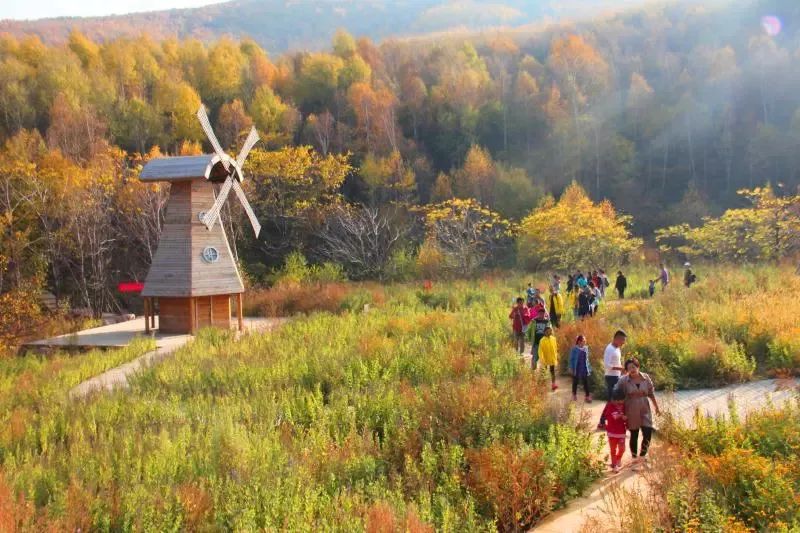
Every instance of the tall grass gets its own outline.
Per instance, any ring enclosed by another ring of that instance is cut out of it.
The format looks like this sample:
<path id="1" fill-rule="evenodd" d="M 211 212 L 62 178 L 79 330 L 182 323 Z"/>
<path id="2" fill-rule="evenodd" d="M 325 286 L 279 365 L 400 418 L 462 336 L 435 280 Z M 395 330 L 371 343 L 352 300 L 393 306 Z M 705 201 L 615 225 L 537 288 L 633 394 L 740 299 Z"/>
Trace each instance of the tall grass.
<path id="1" fill-rule="evenodd" d="M 370 312 L 316 313 L 266 335 L 248 335 L 237 343 L 227 331 L 207 330 L 172 358 L 134 378 L 131 389 L 65 405 L 45 404 L 32 436 L 3 450 L 0 504 L 22 529 L 206 530 L 359 530 L 472 531 L 525 529 L 581 491 L 599 474 L 589 436 L 549 408 L 544 384 L 509 350 L 505 302 L 500 293 L 488 291 L 481 297 L 465 283 L 449 286 L 450 301 L 443 309 L 406 287 Z M 529 501 L 521 495 L 542 495 Z"/>
<path id="2" fill-rule="evenodd" d="M 597 318 L 581 322 L 570 321 L 558 332 L 562 347 L 571 345 L 579 332 L 588 335 L 594 368 L 602 370 L 602 351 L 616 329 L 623 329 L 629 334 L 628 343 L 623 352 L 625 357 L 636 355 L 642 362 L 642 370 L 649 373 L 659 388 L 677 389 L 716 386 L 750 380 L 755 377 L 800 373 L 800 347 L 797 315 L 800 310 L 796 297 L 800 289 L 800 280 L 790 268 L 761 267 L 709 267 L 700 269 L 700 281 L 687 290 L 676 276 L 666 291 L 658 290 L 654 298 L 616 299 L 616 295 L 608 294 Z M 596 386 L 602 388 L 602 372 L 595 372 Z M 646 278 L 634 270 L 631 277 Z"/>
<path id="3" fill-rule="evenodd" d="M 508 313 L 513 299 L 525 289 L 529 276 L 495 274 L 472 282 L 397 285 L 388 287 L 342 286 L 343 298 L 327 310 L 297 309 L 308 314 L 269 334 L 253 334 L 236 341 L 230 332 L 207 330 L 172 358 L 132 379 L 131 389 L 67 403 L 65 391 L 80 380 L 131 357 L 136 350 L 62 358 L 2 361 L 0 399 L 5 409 L 0 444 L 0 521 L 21 530 L 294 530 L 442 531 L 524 530 L 585 489 L 600 472 L 591 438 L 571 416 L 551 407 L 543 377 L 530 371 L 512 350 Z M 677 284 L 654 298 L 616 302 L 609 296 L 597 318 L 577 323 L 569 318 L 558 332 L 563 362 L 576 333 L 588 335 L 597 378 L 602 380 L 601 353 L 616 328 L 626 328 L 631 338 L 625 354 L 637 353 L 658 385 L 680 387 L 732 382 L 797 366 L 794 336 L 798 281 L 785 271 L 766 267 L 745 269 L 719 268 L 702 272 L 700 283 L 688 290 Z M 733 468 L 737 450 L 750 450 L 756 457 L 797 453 L 790 430 L 769 433 L 762 424 L 760 444 L 732 429 L 696 442 L 704 465 L 716 470 L 696 477 L 701 488 Z M 786 506 L 796 492 L 791 460 L 776 470 L 759 459 L 748 460 L 741 487 L 762 473 L 779 479 L 767 488 L 778 496 L 740 489 L 736 502 L 757 494 L 762 503 L 746 508 L 718 507 L 743 524 L 752 524 L 757 511 L 772 512 L 771 525 L 794 521 Z M 312 300 L 319 286 L 292 288 L 292 301 Z M 702 448 L 716 441 L 737 443 L 721 451 Z M 701 508 L 716 512 L 705 496 L 690 497 Z M 262 296 L 261 310 L 274 295 Z"/>

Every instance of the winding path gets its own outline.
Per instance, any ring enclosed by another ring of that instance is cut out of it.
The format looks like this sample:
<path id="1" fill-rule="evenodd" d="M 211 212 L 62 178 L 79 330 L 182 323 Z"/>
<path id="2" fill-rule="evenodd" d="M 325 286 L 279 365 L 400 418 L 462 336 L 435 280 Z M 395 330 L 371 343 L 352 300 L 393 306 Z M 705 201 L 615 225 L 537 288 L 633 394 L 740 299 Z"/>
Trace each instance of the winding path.
<path id="1" fill-rule="evenodd" d="M 798 385 L 797 380 L 761 380 L 742 384 L 732 385 L 715 389 L 703 389 L 679 391 L 674 393 L 656 393 L 663 412 L 668 412 L 688 424 L 692 424 L 697 412 L 711 416 L 728 416 L 730 405 L 734 405 L 738 414 L 743 416 L 772 404 L 779 404 L 795 398 Z M 641 477 L 631 469 L 623 469 L 622 473 L 600 479 L 592 485 L 585 496 L 572 501 L 564 508 L 550 515 L 535 527 L 534 531 L 548 533 L 567 533 L 580 530 L 588 518 L 602 514 L 605 506 L 604 497 L 615 483 L 632 490 L 646 490 Z M 604 405 L 600 400 L 591 404 L 579 403 L 578 409 L 590 417 L 591 422 L 598 420 Z M 570 401 L 571 393 L 571 382 L 564 378 L 560 382 L 560 388 L 553 396 L 553 402 L 562 403 Z M 624 461 L 630 461 L 630 454 L 627 449 Z M 598 432 L 597 436 L 605 442 L 604 433 Z"/>

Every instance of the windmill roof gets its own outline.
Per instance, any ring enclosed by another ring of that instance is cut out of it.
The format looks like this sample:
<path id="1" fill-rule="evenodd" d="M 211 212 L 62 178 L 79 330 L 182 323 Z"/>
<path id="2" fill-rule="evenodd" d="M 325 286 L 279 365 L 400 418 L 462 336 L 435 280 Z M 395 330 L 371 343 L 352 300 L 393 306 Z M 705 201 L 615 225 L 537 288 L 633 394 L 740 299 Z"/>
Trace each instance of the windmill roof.
<path id="1" fill-rule="evenodd" d="M 163 157 L 150 160 L 144 167 L 139 177 L 143 181 L 176 181 L 192 179 L 207 178 L 210 174 L 212 167 L 219 159 L 216 155 L 210 154 L 191 156 Z"/>

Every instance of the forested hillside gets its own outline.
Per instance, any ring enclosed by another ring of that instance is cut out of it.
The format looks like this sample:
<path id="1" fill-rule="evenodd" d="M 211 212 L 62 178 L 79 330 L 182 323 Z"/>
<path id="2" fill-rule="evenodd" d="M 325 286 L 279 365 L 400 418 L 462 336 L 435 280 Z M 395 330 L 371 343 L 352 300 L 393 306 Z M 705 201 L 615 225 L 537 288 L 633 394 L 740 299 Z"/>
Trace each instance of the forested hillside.
<path id="1" fill-rule="evenodd" d="M 744 201 L 736 191 L 772 182 L 778 191 L 796 190 L 800 137 L 800 74 L 797 67 L 800 9 L 793 0 L 766 0 L 717 8 L 667 6 L 535 31 L 524 30 L 375 43 L 367 38 L 337 33 L 328 52 L 269 56 L 252 40 L 221 39 L 207 45 L 197 40 L 123 38 L 100 44 L 75 31 L 66 44 L 45 45 L 36 37 L 0 39 L 0 117 L 3 235 L 0 287 L 35 275 L 97 309 L 113 305 L 109 289 L 116 280 L 143 276 L 157 239 L 166 190 L 141 186 L 135 178 L 143 160 L 158 153 L 197 153 L 205 139 L 193 113 L 203 101 L 225 146 L 237 147 L 239 134 L 254 123 L 265 141 L 249 160 L 247 186 L 265 229 L 257 243 L 232 226 L 241 259 L 259 277 L 296 249 L 317 260 L 349 256 L 335 238 L 373 223 L 383 247 L 354 277 L 384 277 L 388 258 L 399 251 L 426 258 L 425 227 L 442 229 L 443 212 L 434 210 L 420 219 L 418 205 L 446 203 L 447 213 L 466 214 L 493 229 L 492 246 L 483 247 L 479 264 L 513 264 L 512 228 L 551 194 L 559 195 L 574 180 L 596 201 L 607 199 L 633 219 L 634 233 L 651 241 L 654 229 L 701 219 Z M 569 201 L 553 212 L 569 218 Z M 376 207 L 384 214 L 377 216 L 354 206 Z M 584 202 L 575 190 L 566 197 Z"/>
<path id="2" fill-rule="evenodd" d="M 326 47 L 338 28 L 375 40 L 436 32 L 478 30 L 496 27 L 517 27 L 574 16 L 587 16 L 611 10 L 605 0 L 572 0 L 568 2 L 549 0 L 509 0 L 490 2 L 471 0 L 446 1 L 440 0 L 373 0 L 369 1 L 333 0 L 306 0 L 298 1 L 276 0 L 234 0 L 191 9 L 180 9 L 99 17 L 77 18 L 70 17 L 48 18 L 32 21 L 0 21 L 0 32 L 6 31 L 16 36 L 35 34 L 49 44 L 66 42 L 71 30 L 76 29 L 95 41 L 136 36 L 145 32 L 155 39 L 192 37 L 209 42 L 225 35 L 241 38 L 252 38 L 271 53 L 304 50 L 317 50 Z M 615 1 L 615 9 L 644 4 L 646 0 Z"/>

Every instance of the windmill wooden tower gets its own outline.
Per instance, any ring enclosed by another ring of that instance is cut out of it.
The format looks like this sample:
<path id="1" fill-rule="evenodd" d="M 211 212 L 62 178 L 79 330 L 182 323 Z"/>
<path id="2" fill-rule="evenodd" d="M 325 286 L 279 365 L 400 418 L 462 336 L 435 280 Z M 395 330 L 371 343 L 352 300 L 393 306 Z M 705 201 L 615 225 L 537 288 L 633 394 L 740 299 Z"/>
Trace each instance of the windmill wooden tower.
<path id="1" fill-rule="evenodd" d="M 235 160 L 224 152 L 211 127 L 205 108 L 201 105 L 197 116 L 214 150 L 214 154 L 191 156 L 157 158 L 147 162 L 139 177 L 144 182 L 164 181 L 172 183 L 160 240 L 142 291 L 145 303 L 146 332 L 155 327 L 155 300 L 159 307 L 159 331 L 173 333 L 194 333 L 199 327 L 210 326 L 231 328 L 231 299 L 237 300 L 238 329 L 243 330 L 242 309 L 242 295 L 244 288 L 222 224 L 219 218 L 220 211 L 232 188 L 243 206 L 257 237 L 261 227 L 241 187 L 243 179 L 242 167 L 249 152 L 259 139 L 255 127 L 251 130 Z M 214 183 L 223 183 L 215 197 Z"/>

